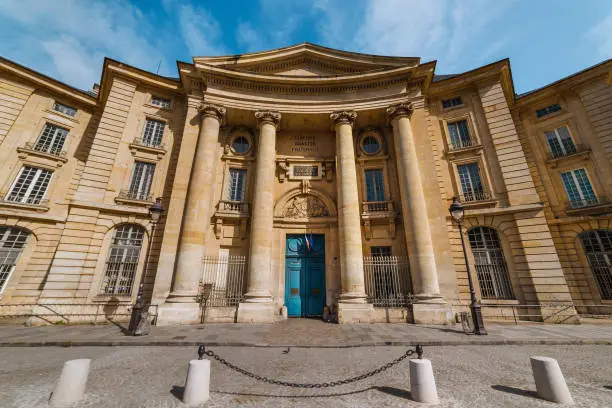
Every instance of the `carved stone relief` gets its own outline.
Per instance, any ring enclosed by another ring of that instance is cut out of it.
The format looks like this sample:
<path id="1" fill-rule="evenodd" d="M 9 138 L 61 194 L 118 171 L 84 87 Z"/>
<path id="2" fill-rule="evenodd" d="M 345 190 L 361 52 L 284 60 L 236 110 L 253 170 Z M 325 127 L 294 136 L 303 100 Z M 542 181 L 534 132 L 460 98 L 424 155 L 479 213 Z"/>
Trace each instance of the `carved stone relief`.
<path id="1" fill-rule="evenodd" d="M 284 214 L 285 218 L 300 219 L 318 217 L 324 217 L 329 216 L 329 211 L 323 201 L 313 195 L 301 194 L 288 201 L 285 207 Z"/>

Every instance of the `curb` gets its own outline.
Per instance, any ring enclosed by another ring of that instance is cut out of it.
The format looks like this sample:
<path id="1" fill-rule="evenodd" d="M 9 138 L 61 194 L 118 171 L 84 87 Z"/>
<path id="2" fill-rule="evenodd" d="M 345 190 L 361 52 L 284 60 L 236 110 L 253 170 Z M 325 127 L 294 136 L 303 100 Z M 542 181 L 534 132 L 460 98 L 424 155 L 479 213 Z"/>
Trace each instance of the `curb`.
<path id="1" fill-rule="evenodd" d="M 468 342 L 464 341 L 437 341 L 433 340 L 419 341 L 391 341 L 351 343 L 334 345 L 280 344 L 254 343 L 228 342 L 209 342 L 204 344 L 208 347 L 249 347 L 272 348 L 348 348 L 389 346 L 402 347 L 415 346 L 419 344 L 423 346 L 492 346 L 507 345 L 511 346 L 518 345 L 612 345 L 612 340 L 580 339 L 556 340 L 548 340 L 476 340 Z M 123 347 L 127 346 L 146 347 L 156 347 L 169 346 L 176 347 L 199 346 L 203 342 L 193 341 L 139 341 L 117 340 L 115 341 L 28 341 L 0 342 L 0 348 L 15 347 Z"/>

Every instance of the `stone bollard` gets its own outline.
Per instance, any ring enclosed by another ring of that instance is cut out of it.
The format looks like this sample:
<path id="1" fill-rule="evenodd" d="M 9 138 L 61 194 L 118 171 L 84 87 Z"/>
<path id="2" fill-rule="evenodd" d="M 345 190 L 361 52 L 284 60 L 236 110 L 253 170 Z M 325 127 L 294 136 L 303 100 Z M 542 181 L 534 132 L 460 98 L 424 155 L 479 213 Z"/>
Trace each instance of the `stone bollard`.
<path id="1" fill-rule="evenodd" d="M 535 356 L 530 358 L 531 362 L 532 370 L 536 386 L 537 393 L 540 398 L 557 403 L 567 403 L 572 404 L 573 402 L 571 395 L 557 361 L 549 357 Z"/>
<path id="2" fill-rule="evenodd" d="M 203 359 L 205 360 L 190 360 L 185 386 L 183 394 L 183 403 L 191 407 L 199 405 L 209 400 L 210 373 L 211 361 Z"/>
<path id="3" fill-rule="evenodd" d="M 50 398 L 50 405 L 53 407 L 64 407 L 69 406 L 81 399 L 85 391 L 91 359 L 76 359 L 65 362 L 62 369 L 59 380 Z"/>
<path id="4" fill-rule="evenodd" d="M 410 359 L 410 375 L 411 397 L 414 401 L 425 403 L 438 403 L 438 398 L 432 366 L 430 360 L 426 359 Z"/>

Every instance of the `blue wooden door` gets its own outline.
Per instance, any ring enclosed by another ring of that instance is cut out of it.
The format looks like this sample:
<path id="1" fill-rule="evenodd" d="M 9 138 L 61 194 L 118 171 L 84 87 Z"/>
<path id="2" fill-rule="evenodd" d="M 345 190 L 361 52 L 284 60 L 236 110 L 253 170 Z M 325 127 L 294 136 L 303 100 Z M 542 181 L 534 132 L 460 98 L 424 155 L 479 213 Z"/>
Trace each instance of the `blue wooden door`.
<path id="1" fill-rule="evenodd" d="M 311 235 L 305 236 L 301 235 L 287 235 L 286 248 L 285 304 L 288 310 L 288 315 L 293 317 L 310 316 L 322 316 L 325 300 L 325 274 L 324 235 Z"/>

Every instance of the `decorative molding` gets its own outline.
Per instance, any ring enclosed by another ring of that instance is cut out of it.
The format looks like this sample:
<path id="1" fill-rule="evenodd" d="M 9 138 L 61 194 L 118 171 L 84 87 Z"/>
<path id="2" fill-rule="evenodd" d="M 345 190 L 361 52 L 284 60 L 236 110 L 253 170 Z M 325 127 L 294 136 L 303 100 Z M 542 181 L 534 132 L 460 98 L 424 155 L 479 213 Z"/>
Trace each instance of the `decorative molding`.
<path id="1" fill-rule="evenodd" d="M 292 60 L 276 62 L 269 62 L 265 64 L 260 64 L 256 66 L 247 67 L 242 69 L 237 69 L 230 66 L 225 66 L 222 68 L 238 71 L 258 73 L 274 73 L 280 71 L 288 70 L 294 68 L 309 66 L 318 68 L 318 69 L 331 75 L 341 73 L 346 74 L 366 72 L 372 70 L 380 69 L 379 67 L 373 68 L 371 66 L 369 70 L 361 69 L 351 66 L 335 62 L 333 63 L 329 63 L 311 58 L 307 57 L 297 58 Z"/>
<path id="2" fill-rule="evenodd" d="M 271 124 L 277 128 L 280 123 L 281 118 L 281 114 L 279 112 L 270 110 L 264 110 L 262 111 L 256 111 L 254 115 L 258 122 L 259 127 L 266 123 Z"/>
<path id="3" fill-rule="evenodd" d="M 220 122 L 222 121 L 226 114 L 226 108 L 220 105 L 207 103 L 199 105 L 198 109 L 200 113 L 203 117 L 212 117 L 216 119 Z"/>
<path id="4" fill-rule="evenodd" d="M 407 117 L 409 118 L 412 114 L 414 110 L 414 106 L 412 102 L 404 102 L 396 104 L 390 106 L 385 110 L 391 120 L 402 117 Z"/>
<path id="5" fill-rule="evenodd" d="M 288 191 L 284 194 L 276 201 L 274 209 L 274 217 L 277 219 L 288 219 L 295 220 L 295 217 L 288 216 L 287 213 L 295 215 L 306 211 L 306 214 L 310 213 L 312 217 L 337 217 L 337 212 L 335 202 L 329 195 L 322 191 L 311 188 L 309 183 L 306 181 L 299 186 Z M 322 203 L 325 207 L 325 211 L 315 211 L 315 207 L 319 205 L 318 202 Z M 310 200 L 310 202 L 302 203 L 304 198 L 312 197 L 319 201 Z M 294 202 L 295 198 L 299 198 L 298 202 Z M 321 213 L 325 215 L 312 215 Z M 294 205 L 299 208 L 293 209 Z M 313 207 L 309 210 L 311 203 Z M 309 217 L 303 217 L 304 220 Z"/>
<path id="6" fill-rule="evenodd" d="M 330 114 L 330 118 L 334 123 L 336 125 L 347 124 L 353 126 L 354 123 L 357 117 L 357 113 L 354 111 L 337 111 Z"/>
<path id="7" fill-rule="evenodd" d="M 306 194 L 301 194 L 288 201 L 284 209 L 283 216 L 290 219 L 304 219 L 322 217 L 326 217 L 330 215 L 328 208 L 323 201 L 314 195 Z"/>

